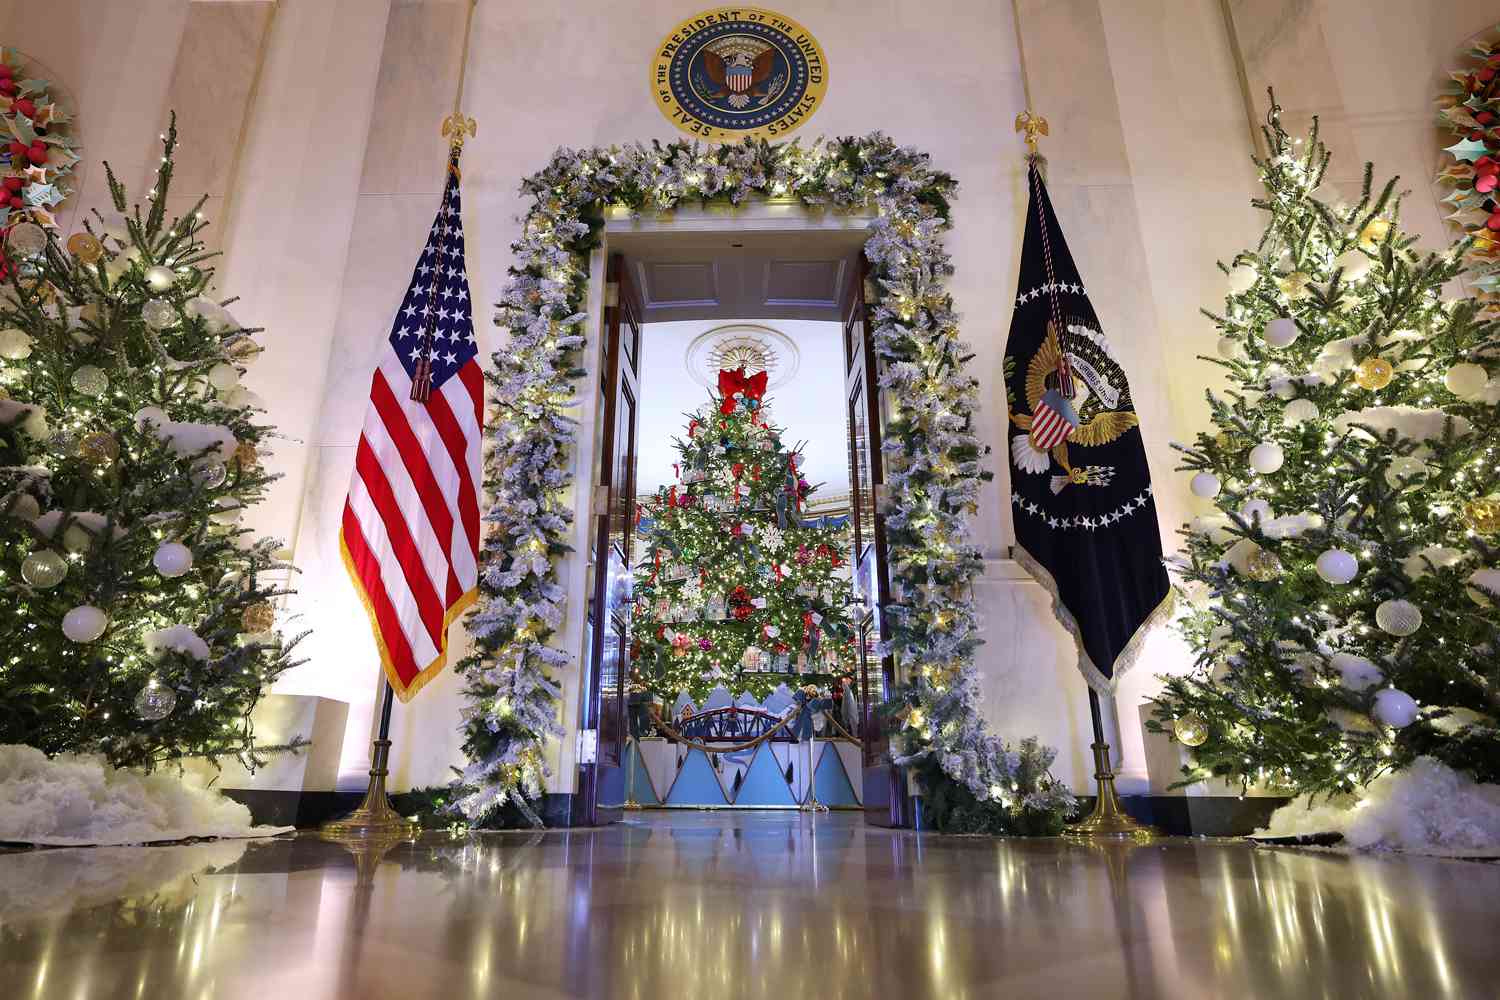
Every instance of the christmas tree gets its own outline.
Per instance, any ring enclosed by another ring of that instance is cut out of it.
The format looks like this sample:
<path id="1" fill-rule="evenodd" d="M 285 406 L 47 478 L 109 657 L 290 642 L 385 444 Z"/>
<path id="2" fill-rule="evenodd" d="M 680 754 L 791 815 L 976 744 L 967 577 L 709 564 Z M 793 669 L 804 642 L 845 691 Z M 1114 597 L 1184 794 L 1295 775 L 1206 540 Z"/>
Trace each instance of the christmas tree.
<path id="1" fill-rule="evenodd" d="M 1288 138 L 1274 102 L 1265 132 L 1270 156 L 1258 162 L 1266 190 L 1253 204 L 1269 216 L 1263 238 L 1226 268 L 1232 290 L 1221 314 L 1208 313 L 1222 332 L 1217 359 L 1232 383 L 1225 393 L 1208 393 L 1214 427 L 1183 449 L 1194 492 L 1219 508 L 1190 524 L 1181 572 L 1193 609 L 1182 624 L 1198 659 L 1193 674 L 1168 679 L 1150 725 L 1191 747 L 1190 781 L 1209 776 L 1313 795 L 1354 792 L 1377 776 L 1429 756 L 1482 782 L 1500 782 L 1500 555 L 1494 543 L 1500 517 L 1497 401 L 1500 397 L 1500 329 L 1473 300 L 1443 300 L 1440 290 L 1466 267 L 1467 239 L 1439 253 L 1423 253 L 1401 228 L 1394 179 L 1376 193 L 1367 165 L 1361 195 L 1353 205 L 1329 204 L 1318 191 L 1329 160 L 1314 123 L 1309 142 Z"/>
<path id="2" fill-rule="evenodd" d="M 126 191 L 105 164 L 117 219 L 97 215 L 61 247 L 51 233 L 28 221 L 6 233 L 0 304 L 0 587 L 7 610 L 0 623 L 0 743 L 28 744 L 47 752 L 98 752 L 117 765 L 150 766 L 179 757 L 237 754 L 253 765 L 257 749 L 249 716 L 267 683 L 293 663 L 273 624 L 278 545 L 238 526 L 243 511 L 263 497 L 270 479 L 257 460 L 270 429 L 256 421 L 257 397 L 238 385 L 243 366 L 259 352 L 251 333 L 205 293 L 214 275 L 199 235 L 206 223 L 197 209 L 178 219 L 165 214 L 176 136 L 174 119 L 146 207 L 127 206 Z"/>
<path id="3" fill-rule="evenodd" d="M 698 702 L 716 685 L 763 698 L 780 683 L 829 685 L 853 660 L 846 530 L 807 515 L 806 504 L 813 490 L 798 469 L 799 455 L 783 443 L 781 430 L 770 423 L 763 402 L 766 373 L 747 377 L 743 368 L 719 374 L 719 394 L 688 419 L 686 437 L 674 441 L 682 460 L 676 467 L 678 481 L 642 506 L 630 660 L 647 687 L 669 701 L 684 690 Z"/>

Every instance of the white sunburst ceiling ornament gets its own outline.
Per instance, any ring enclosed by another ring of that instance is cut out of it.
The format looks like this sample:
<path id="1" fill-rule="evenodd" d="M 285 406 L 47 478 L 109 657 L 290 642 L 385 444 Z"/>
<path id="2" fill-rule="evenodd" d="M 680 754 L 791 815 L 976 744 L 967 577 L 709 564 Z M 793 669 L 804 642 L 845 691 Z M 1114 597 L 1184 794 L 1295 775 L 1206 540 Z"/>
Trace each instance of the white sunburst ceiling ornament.
<path id="1" fill-rule="evenodd" d="M 733 370 L 743 366 L 748 374 L 764 371 L 768 374 L 768 389 L 774 389 L 786 384 L 796 375 L 800 364 L 800 351 L 793 340 L 776 329 L 762 325 L 737 323 L 713 328 L 693 339 L 685 352 L 684 363 L 689 376 L 703 387 L 716 388 L 720 370 Z"/>

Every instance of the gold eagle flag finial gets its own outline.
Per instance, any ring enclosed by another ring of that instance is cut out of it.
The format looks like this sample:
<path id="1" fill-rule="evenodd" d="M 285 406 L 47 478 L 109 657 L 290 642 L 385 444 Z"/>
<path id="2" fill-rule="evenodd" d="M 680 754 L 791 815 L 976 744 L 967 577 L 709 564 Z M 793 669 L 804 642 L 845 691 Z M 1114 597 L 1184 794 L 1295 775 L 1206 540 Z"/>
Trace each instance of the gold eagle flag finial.
<path id="1" fill-rule="evenodd" d="M 1034 113 L 1028 108 L 1016 116 L 1014 128 L 1016 132 L 1024 132 L 1026 144 L 1032 156 L 1038 155 L 1037 137 L 1050 135 L 1048 121 L 1043 117 Z"/>
<path id="2" fill-rule="evenodd" d="M 475 136 L 477 132 L 477 125 L 474 119 L 456 111 L 444 118 L 441 128 L 441 135 L 449 140 L 451 146 L 461 148 L 467 138 Z"/>

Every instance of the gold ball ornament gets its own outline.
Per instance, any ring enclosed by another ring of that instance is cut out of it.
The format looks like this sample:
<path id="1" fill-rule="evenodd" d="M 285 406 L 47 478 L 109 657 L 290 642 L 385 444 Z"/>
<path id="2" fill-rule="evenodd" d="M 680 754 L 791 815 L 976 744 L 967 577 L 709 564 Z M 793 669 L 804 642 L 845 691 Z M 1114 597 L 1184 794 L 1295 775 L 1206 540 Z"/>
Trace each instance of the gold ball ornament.
<path id="1" fill-rule="evenodd" d="M 1177 740 L 1187 747 L 1197 747 L 1202 745 L 1207 741 L 1209 734 L 1209 728 L 1205 720 L 1195 713 L 1190 712 L 1174 720 L 1173 727 L 1173 732 Z"/>
<path id="2" fill-rule="evenodd" d="M 1394 373 L 1394 369 L 1390 362 L 1378 356 L 1371 356 L 1360 363 L 1355 374 L 1355 381 L 1362 388 L 1369 390 L 1379 390 L 1385 388 L 1391 381 Z"/>
<path id="3" fill-rule="evenodd" d="M 86 434 L 77 443 L 77 454 L 91 464 L 102 467 L 110 465 L 119 457 L 120 447 L 118 442 L 110 433 L 101 431 Z"/>
<path id="4" fill-rule="evenodd" d="M 69 237 L 66 246 L 69 253 L 82 263 L 88 265 L 96 264 L 102 257 L 104 252 L 103 244 L 89 232 L 78 232 Z"/>
<path id="5" fill-rule="evenodd" d="M 275 610 L 272 604 L 266 601 L 261 601 L 246 606 L 242 612 L 241 619 L 242 631 L 246 633 L 260 633 L 270 631 L 275 625 Z"/>
<path id="6" fill-rule="evenodd" d="M 1281 562 L 1275 553 L 1263 548 L 1257 548 L 1246 560 L 1246 575 L 1252 579 L 1261 582 L 1269 582 L 1277 578 L 1282 572 Z"/>
<path id="7" fill-rule="evenodd" d="M 1281 292 L 1290 300 L 1295 301 L 1304 297 L 1307 293 L 1307 287 L 1311 279 L 1307 272 L 1294 271 L 1277 277 L 1277 285 Z"/>
<path id="8" fill-rule="evenodd" d="M 1482 534 L 1493 534 L 1500 531 L 1500 497 L 1487 497 L 1468 501 L 1464 506 L 1462 518 L 1474 532 Z"/>
<path id="9" fill-rule="evenodd" d="M 1389 233 L 1392 227 L 1391 220 L 1377 217 L 1369 221 L 1360 232 L 1358 239 L 1361 246 L 1367 248 L 1372 248 L 1383 241 Z"/>
<path id="10" fill-rule="evenodd" d="M 259 460 L 258 451 L 253 443 L 247 441 L 238 443 L 233 457 L 241 469 L 248 469 L 258 464 Z"/>

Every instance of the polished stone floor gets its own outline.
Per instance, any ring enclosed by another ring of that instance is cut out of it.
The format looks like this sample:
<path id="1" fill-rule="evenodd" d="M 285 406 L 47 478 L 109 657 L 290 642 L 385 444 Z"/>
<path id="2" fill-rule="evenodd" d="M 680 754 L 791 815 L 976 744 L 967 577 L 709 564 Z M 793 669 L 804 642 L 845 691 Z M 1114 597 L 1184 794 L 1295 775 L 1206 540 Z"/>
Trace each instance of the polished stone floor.
<path id="1" fill-rule="evenodd" d="M 311 837 L 159 847 L 45 851 L 0 855 L 0 996 L 7 998 L 257 998 L 633 998 L 1048 998 L 1494 997 L 1500 994 L 1500 865 L 1258 849 L 1240 843 L 1176 840 L 1143 847 L 1094 849 L 1062 842 L 943 838 L 865 828 L 856 815 L 642 813 L 627 824 L 591 831 L 492 834 L 467 840 L 434 835 L 364 858 Z"/>

